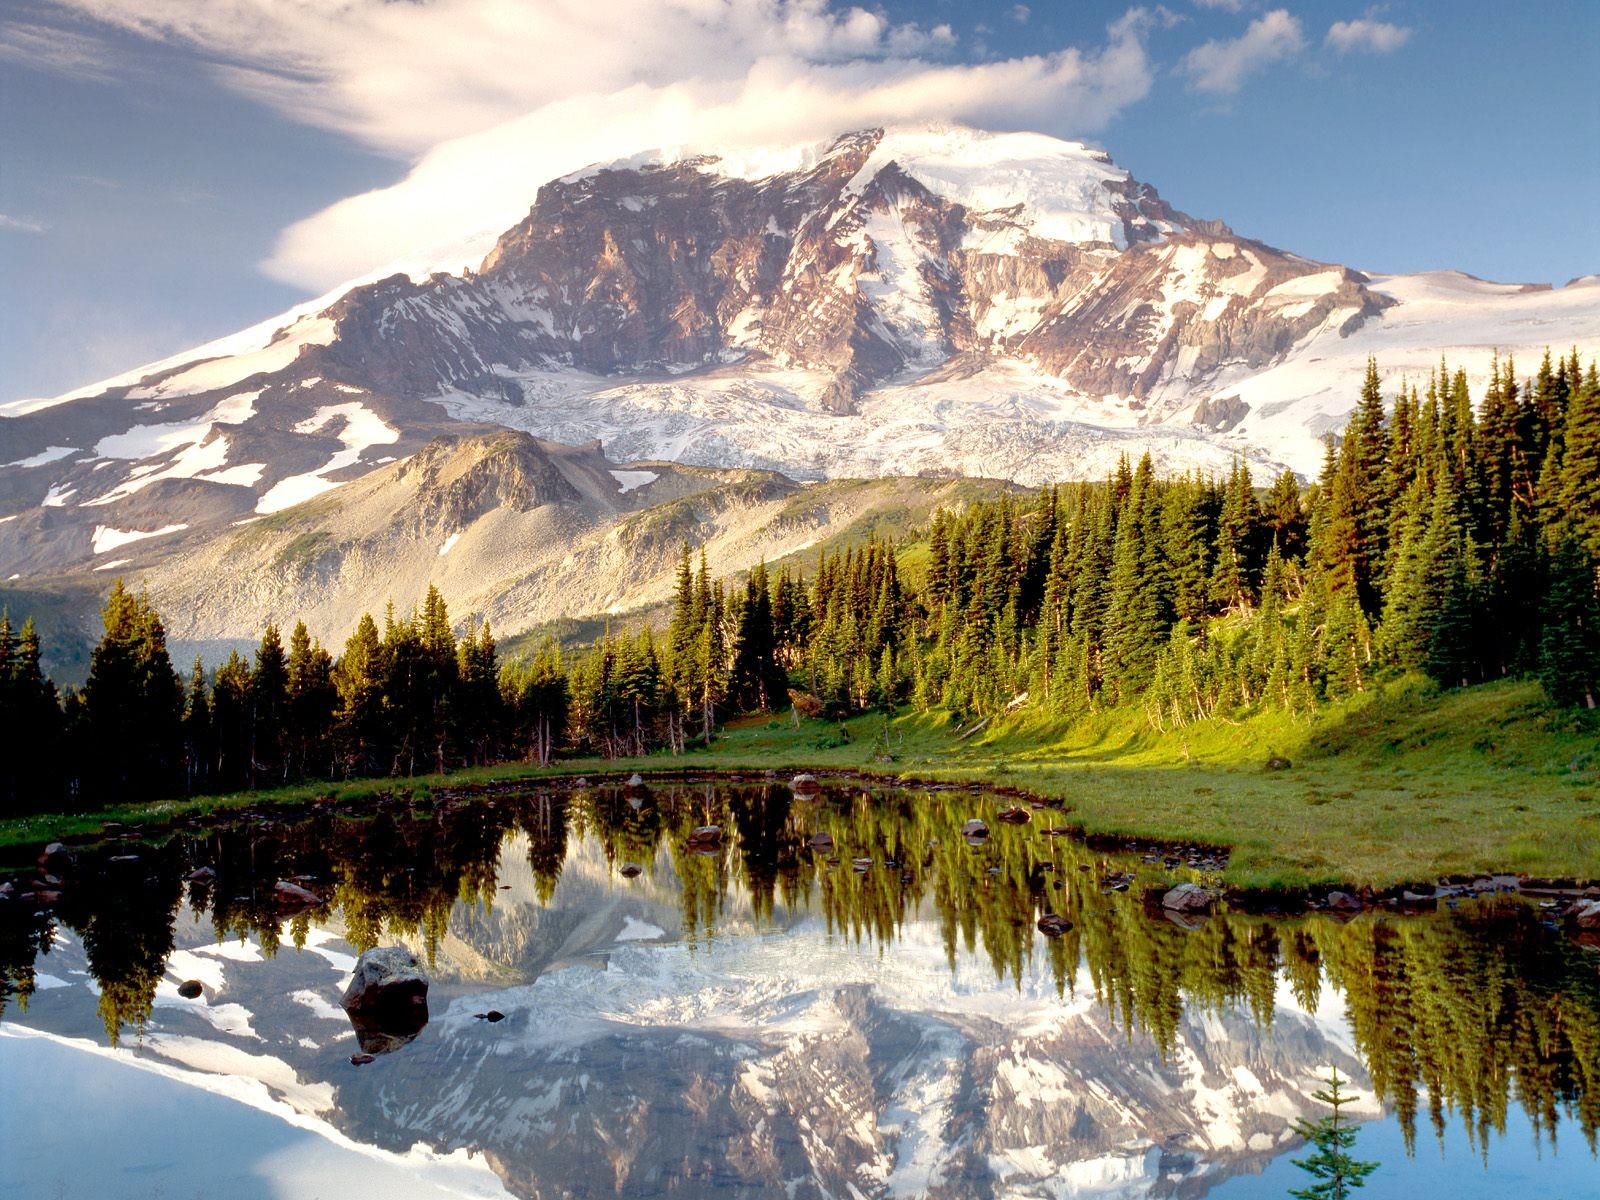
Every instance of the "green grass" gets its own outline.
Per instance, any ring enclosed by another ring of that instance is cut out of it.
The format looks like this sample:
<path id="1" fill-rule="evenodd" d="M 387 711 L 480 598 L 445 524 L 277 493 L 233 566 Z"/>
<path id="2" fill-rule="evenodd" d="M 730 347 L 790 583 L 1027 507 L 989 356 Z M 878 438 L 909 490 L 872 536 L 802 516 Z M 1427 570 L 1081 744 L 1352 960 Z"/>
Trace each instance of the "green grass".
<path id="1" fill-rule="evenodd" d="M 1507 871 L 1562 878 L 1600 879 L 1600 727 L 1589 714 L 1552 709 L 1533 683 L 1513 682 L 1443 693 L 1417 681 L 1404 681 L 1327 710 L 1310 723 L 1275 714 L 1157 734 L 1137 712 L 1114 711 L 1069 724 L 1024 714 L 957 743 L 947 719 L 906 713 L 886 724 L 881 714 L 794 726 L 787 716 L 732 721 L 712 750 L 615 761 L 568 760 L 543 773 L 515 764 L 451 775 L 324 785 L 160 804 L 90 816 L 47 816 L 0 822 L 0 847 L 94 831 L 102 820 L 151 821 L 258 802 L 303 802 L 323 794 L 344 798 L 538 775 L 665 771 L 853 770 L 917 780 L 995 783 L 1066 800 L 1072 821 L 1090 832 L 1229 846 L 1233 850 L 1225 880 L 1241 888 L 1294 888 L 1330 883 L 1388 887 L 1455 874 Z M 1292 760 L 1289 770 L 1267 771 L 1263 764 L 1275 754 Z"/>

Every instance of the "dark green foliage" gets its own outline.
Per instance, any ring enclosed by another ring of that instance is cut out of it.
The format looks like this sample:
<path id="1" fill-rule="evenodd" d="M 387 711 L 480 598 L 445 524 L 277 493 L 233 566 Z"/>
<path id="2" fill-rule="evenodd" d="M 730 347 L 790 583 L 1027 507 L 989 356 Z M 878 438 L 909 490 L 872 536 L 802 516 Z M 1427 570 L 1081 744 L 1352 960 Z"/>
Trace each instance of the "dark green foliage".
<path id="1" fill-rule="evenodd" d="M 183 697 L 181 685 L 168 656 L 164 625 L 144 594 L 134 595 L 118 578 L 103 610 L 104 635 L 92 654 L 89 677 L 83 695 L 85 720 L 69 768 L 83 772 L 83 790 L 100 803 L 142 800 L 175 792 L 183 785 L 182 739 Z"/>
<path id="2" fill-rule="evenodd" d="M 61 800 L 58 766 L 65 730 L 54 684 L 43 674 L 40 665 L 40 641 L 31 619 L 25 622 L 19 634 L 14 630 L 8 613 L 0 612 L 0 813 L 10 815 L 56 806 Z"/>
<path id="3" fill-rule="evenodd" d="M 1315 1122 L 1297 1120 L 1295 1131 L 1315 1148 L 1306 1158 L 1291 1160 L 1318 1181 L 1304 1189 L 1290 1189 L 1288 1194 L 1300 1200 L 1348 1200 L 1350 1192 L 1365 1185 L 1366 1178 L 1381 1164 L 1355 1159 L 1351 1153 L 1358 1133 L 1340 1111 L 1352 1098 L 1341 1092 L 1338 1072 L 1335 1068 L 1328 1079 L 1328 1089 L 1315 1092 L 1313 1098 L 1332 1107 L 1332 1114 Z"/>

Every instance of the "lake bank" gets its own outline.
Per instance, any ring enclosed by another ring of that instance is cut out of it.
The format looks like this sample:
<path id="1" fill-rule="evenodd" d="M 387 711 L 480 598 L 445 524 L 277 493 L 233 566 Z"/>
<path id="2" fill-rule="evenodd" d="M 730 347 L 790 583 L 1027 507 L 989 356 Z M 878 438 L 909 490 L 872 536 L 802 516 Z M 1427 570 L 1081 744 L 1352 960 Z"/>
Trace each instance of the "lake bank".
<path id="1" fill-rule="evenodd" d="M 619 760 L 570 759 L 540 770 L 516 763 L 438 776 L 308 784 L 286 789 L 131 806 L 90 814 L 44 814 L 0 822 L 0 848 L 96 834 L 106 823 L 156 824 L 259 804 L 303 804 L 331 796 L 342 801 L 555 776 L 813 770 L 938 783 L 985 783 L 1064 803 L 1068 822 L 1088 835 L 1228 847 L 1231 856 L 1221 881 L 1240 891 L 1292 891 L 1341 885 L 1380 891 L 1452 877 L 1500 874 L 1587 881 L 1600 878 L 1600 731 L 1590 715 L 1551 707 L 1533 683 L 1510 682 L 1445 693 L 1404 682 L 1298 722 L 1279 714 L 1236 723 L 1212 722 L 1157 734 L 1136 711 L 1109 712 L 1069 726 L 1024 713 L 959 740 L 959 730 L 931 714 L 865 715 L 840 723 L 756 717 L 731 721 L 711 750 Z M 1288 761 L 1285 769 L 1267 770 L 1271 757 Z"/>

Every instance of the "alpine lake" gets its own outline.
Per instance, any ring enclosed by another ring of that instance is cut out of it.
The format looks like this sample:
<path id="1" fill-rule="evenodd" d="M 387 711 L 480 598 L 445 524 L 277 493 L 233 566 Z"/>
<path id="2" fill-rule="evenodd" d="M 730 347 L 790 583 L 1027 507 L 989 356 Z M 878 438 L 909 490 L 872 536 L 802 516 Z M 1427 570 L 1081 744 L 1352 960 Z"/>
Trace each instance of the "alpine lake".
<path id="1" fill-rule="evenodd" d="M 1413 907 L 1276 915 L 1231 910 L 1222 899 L 1180 913 L 1161 903 L 1181 883 L 1212 891 L 1226 854 L 1201 847 L 1086 845 L 1058 809 L 969 788 L 893 788 L 841 777 L 810 786 L 746 778 L 543 782 L 410 799 L 251 810 L 149 830 L 112 828 L 93 844 L 14 851 L 0 869 L 0 1191 L 15 1197 L 604 1197 L 1279 1197 L 1310 1184 L 1294 1122 L 1328 1114 L 1312 1096 L 1336 1069 L 1354 1098 L 1355 1158 L 1378 1163 L 1359 1197 L 1600 1197 L 1600 951 L 1551 918 L 1552 901 L 1477 880 Z M 406 1028 L 356 1029 L 340 1002 L 363 950 L 406 946 L 430 979 L 425 1011 Z"/>

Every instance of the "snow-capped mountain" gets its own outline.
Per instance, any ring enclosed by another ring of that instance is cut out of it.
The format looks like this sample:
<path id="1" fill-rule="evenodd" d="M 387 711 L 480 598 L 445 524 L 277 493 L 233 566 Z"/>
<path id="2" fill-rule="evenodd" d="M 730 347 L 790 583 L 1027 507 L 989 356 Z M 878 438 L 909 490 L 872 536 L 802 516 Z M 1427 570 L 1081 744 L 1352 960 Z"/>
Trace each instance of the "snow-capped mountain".
<path id="1" fill-rule="evenodd" d="M 649 459 L 776 469 L 798 478 L 908 474 L 987 475 L 1027 483 L 1104 474 L 1122 453 L 1152 452 L 1160 468 L 1219 470 L 1240 452 L 1265 468 L 1317 469 L 1321 436 L 1344 420 L 1369 353 L 1391 374 L 1422 375 L 1440 359 L 1481 372 L 1492 353 L 1600 345 L 1600 281 L 1590 276 L 1558 289 L 1495 285 L 1452 274 L 1384 278 L 1298 257 L 1177 212 L 1098 150 L 1048 137 L 931 126 L 850 133 L 828 144 L 739 152 L 662 150 L 546 182 L 525 220 L 499 237 L 476 272 L 392 275 L 347 287 L 234 337 L 66 396 L 0 407 L 0 571 L 33 573 L 114 562 L 117 548 L 139 539 L 181 539 L 278 512 L 415 451 L 434 435 L 511 428 L 570 444 L 600 439 L 613 462 Z"/>

